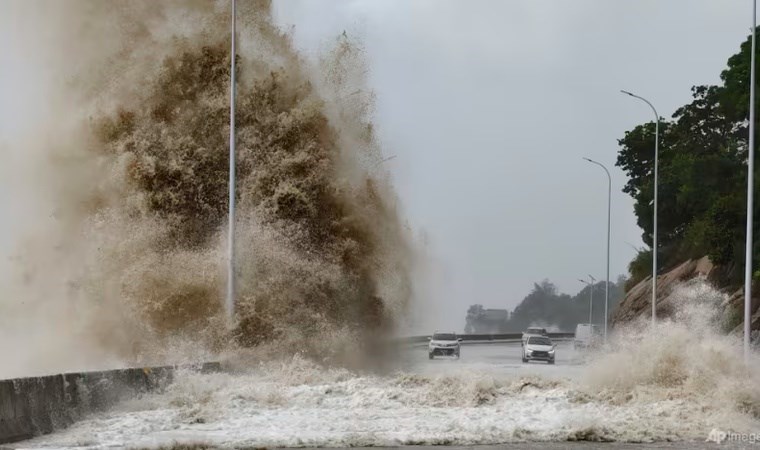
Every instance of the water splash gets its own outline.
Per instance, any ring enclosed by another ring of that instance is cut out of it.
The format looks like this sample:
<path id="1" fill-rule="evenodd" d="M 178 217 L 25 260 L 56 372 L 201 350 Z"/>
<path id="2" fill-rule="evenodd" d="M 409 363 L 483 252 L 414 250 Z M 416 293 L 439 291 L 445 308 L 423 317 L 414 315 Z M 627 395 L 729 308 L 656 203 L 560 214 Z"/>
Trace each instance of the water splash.
<path id="1" fill-rule="evenodd" d="M 614 340 L 583 366 L 520 365 L 517 347 L 514 364 L 494 365 L 492 360 L 468 361 L 469 351 L 458 361 L 428 361 L 422 348 L 412 355 L 417 364 L 389 375 L 368 374 L 341 368 L 328 368 L 299 356 L 253 364 L 239 374 L 208 374 L 182 373 L 166 393 L 135 400 L 104 417 L 96 417 L 55 435 L 34 440 L 29 447 L 70 447 L 84 441 L 89 445 L 148 446 L 201 443 L 212 447 L 293 446 L 392 446 L 418 444 L 444 444 L 467 445 L 533 441 L 616 441 L 629 442 L 704 441 L 714 429 L 734 433 L 753 433 L 760 427 L 758 358 L 755 354 L 749 366 L 742 364 L 741 343 L 718 332 L 717 310 L 723 296 L 700 279 L 677 288 L 670 298 L 678 313 L 652 330 L 647 323 L 633 324 L 626 330 L 615 330 Z M 558 349 L 567 358 L 571 348 L 565 344 Z M 135 437 L 134 427 L 148 431 Z"/>
<path id="2" fill-rule="evenodd" d="M 671 304 L 675 312 L 673 319 L 659 320 L 653 330 L 648 320 L 643 320 L 616 331 L 608 348 L 594 358 L 587 371 L 585 392 L 600 400 L 619 405 L 640 404 L 665 405 L 659 413 L 669 416 L 677 415 L 688 419 L 690 431 L 702 432 L 708 424 L 723 429 L 751 430 L 751 426 L 757 427 L 757 421 L 760 417 L 760 360 L 754 352 L 748 364 L 744 364 L 742 342 L 735 336 L 727 336 L 720 331 L 721 303 L 726 297 L 702 279 L 695 279 L 677 287 L 665 301 Z"/>
<path id="3" fill-rule="evenodd" d="M 19 329 L 3 328 L 3 347 L 23 347 L 10 362 L 9 376 L 27 371 L 84 369 L 102 365 L 163 363 L 277 340 L 283 349 L 318 347 L 329 340 L 356 342 L 391 329 L 411 296 L 409 244 L 388 179 L 376 167 L 382 155 L 371 124 L 372 97 L 364 88 L 361 48 L 347 36 L 341 36 L 316 66 L 306 63 L 291 46 L 290 38 L 271 23 L 268 1 L 242 2 L 240 10 L 240 76 L 237 105 L 239 215 L 237 219 L 238 274 L 237 322 L 231 331 L 225 325 L 222 310 L 226 212 L 229 63 L 228 2 L 118 1 L 103 5 L 85 1 L 69 3 L 50 24 L 60 35 L 56 45 L 82 55 L 81 60 L 60 63 L 69 74 L 56 86 L 61 101 L 51 99 L 62 120 L 40 124 L 40 134 L 55 134 L 55 141 L 43 142 L 35 171 L 52 175 L 41 180 L 43 196 L 26 201 L 53 204 L 53 220 L 43 234 L 35 235 L 33 245 L 21 245 L 13 296 L 0 301 L 1 323 L 14 323 Z"/>

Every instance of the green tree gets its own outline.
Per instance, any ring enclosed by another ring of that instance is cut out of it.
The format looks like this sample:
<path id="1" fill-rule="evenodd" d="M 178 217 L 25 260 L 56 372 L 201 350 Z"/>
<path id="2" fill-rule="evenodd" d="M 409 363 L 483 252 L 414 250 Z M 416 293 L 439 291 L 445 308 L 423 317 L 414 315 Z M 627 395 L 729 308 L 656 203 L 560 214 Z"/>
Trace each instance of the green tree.
<path id="1" fill-rule="evenodd" d="M 589 316 L 589 300 L 592 287 L 588 286 L 574 296 L 557 292 L 557 287 L 547 279 L 539 283 L 535 283 L 531 291 L 515 309 L 510 319 L 508 329 L 515 332 L 520 331 L 532 325 L 543 325 L 549 327 L 556 327 L 563 331 L 574 331 L 577 323 L 587 323 Z M 593 322 L 601 325 L 604 321 L 605 282 L 601 281 L 593 285 L 594 293 L 594 309 Z M 625 278 L 621 278 L 616 282 L 610 282 L 609 293 L 609 313 L 610 316 L 624 296 L 624 290 Z"/>
<path id="2" fill-rule="evenodd" d="M 739 53 L 729 58 L 727 67 L 721 74 L 722 85 L 692 87 L 692 101 L 676 110 L 671 120 L 661 120 L 658 245 L 658 255 L 661 261 L 660 268 L 664 270 L 688 258 L 709 255 L 715 262 L 728 268 L 729 280 L 741 273 L 744 230 L 746 191 L 747 113 L 750 48 L 749 42 L 744 42 Z M 628 132 L 619 140 L 620 148 L 616 164 L 630 177 L 623 190 L 635 199 L 634 209 L 638 224 L 643 229 L 643 241 L 652 247 L 653 211 L 654 122 L 649 122 L 638 126 Z M 641 252 L 631 265 L 632 284 L 647 275 L 644 262 L 651 259 L 651 252 Z"/>

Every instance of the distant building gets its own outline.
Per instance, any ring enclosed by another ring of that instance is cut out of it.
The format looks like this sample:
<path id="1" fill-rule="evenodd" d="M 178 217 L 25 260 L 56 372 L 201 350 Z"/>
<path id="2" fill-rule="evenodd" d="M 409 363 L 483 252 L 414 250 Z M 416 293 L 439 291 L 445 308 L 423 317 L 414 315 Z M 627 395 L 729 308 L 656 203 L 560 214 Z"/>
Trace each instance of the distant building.
<path id="1" fill-rule="evenodd" d="M 507 331 L 507 326 L 510 316 L 509 310 L 503 309 L 487 309 L 480 305 L 472 305 L 468 310 L 466 320 L 465 333 L 470 334 L 485 334 L 502 333 Z"/>

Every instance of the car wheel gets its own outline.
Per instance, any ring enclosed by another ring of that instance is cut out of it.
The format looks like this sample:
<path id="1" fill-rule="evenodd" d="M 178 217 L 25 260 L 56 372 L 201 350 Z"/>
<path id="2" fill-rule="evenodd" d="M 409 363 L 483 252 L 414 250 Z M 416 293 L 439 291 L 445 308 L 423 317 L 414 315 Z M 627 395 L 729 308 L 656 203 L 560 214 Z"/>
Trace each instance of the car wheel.
<path id="1" fill-rule="evenodd" d="M 457 360 L 458 359 L 460 358 L 460 354 L 458 351 L 455 355 Z"/>
<path id="2" fill-rule="evenodd" d="M 549 359 L 548 364 L 553 365 L 555 364 L 555 361 L 554 360 L 550 360 Z"/>
<path id="3" fill-rule="evenodd" d="M 431 353 L 429 353 L 429 358 L 430 360 L 434 359 L 434 355 Z"/>

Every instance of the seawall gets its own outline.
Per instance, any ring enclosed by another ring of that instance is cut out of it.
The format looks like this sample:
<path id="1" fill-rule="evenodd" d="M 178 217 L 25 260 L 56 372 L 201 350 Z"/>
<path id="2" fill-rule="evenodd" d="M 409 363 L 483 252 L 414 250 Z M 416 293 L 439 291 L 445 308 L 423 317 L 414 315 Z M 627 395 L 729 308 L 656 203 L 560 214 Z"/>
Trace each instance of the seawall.
<path id="1" fill-rule="evenodd" d="M 95 372 L 72 373 L 48 376 L 0 380 L 0 444 L 16 442 L 66 427 L 88 413 L 104 410 L 120 401 L 136 395 L 160 390 L 172 382 L 176 365 L 163 367 L 123 369 Z M 220 371 L 220 363 L 205 363 L 195 366 L 186 366 L 204 372 Z"/>

